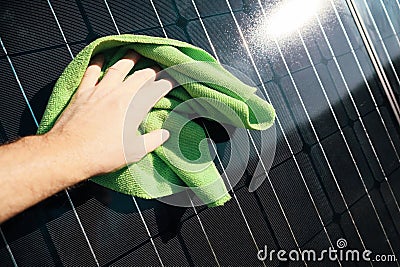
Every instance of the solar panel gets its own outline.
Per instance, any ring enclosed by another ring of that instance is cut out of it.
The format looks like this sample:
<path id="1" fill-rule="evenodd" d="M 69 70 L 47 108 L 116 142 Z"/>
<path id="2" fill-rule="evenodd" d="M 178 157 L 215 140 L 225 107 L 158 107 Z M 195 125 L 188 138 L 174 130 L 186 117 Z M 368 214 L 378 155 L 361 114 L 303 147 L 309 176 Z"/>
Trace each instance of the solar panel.
<path id="1" fill-rule="evenodd" d="M 310 249 L 321 250 L 336 246 L 337 239 L 346 239 L 349 248 L 371 250 L 375 253 L 400 255 L 400 181 L 400 135 L 397 109 L 400 83 L 397 74 L 400 45 L 398 33 L 400 6 L 399 1 L 347 0 L 331 0 L 317 1 L 322 8 L 313 12 L 312 6 L 282 14 L 297 16 L 299 12 L 310 13 L 304 27 L 293 29 L 289 17 L 278 16 L 278 25 L 272 28 L 274 15 L 291 1 L 229 0 L 142 0 L 138 1 L 98 0 L 0 2 L 0 78 L 3 90 L 0 106 L 0 142 L 5 143 L 26 135 L 34 134 L 56 80 L 71 59 L 88 43 L 98 37 L 112 34 L 135 33 L 176 39 L 188 42 L 205 49 L 221 63 L 235 68 L 248 75 L 257 86 L 259 94 L 273 104 L 277 112 L 276 128 L 277 136 L 276 155 L 270 171 L 255 175 L 266 178 L 257 191 L 250 193 L 247 188 L 259 161 L 260 134 L 248 130 L 251 159 L 240 182 L 231 189 L 233 199 L 222 207 L 212 208 L 194 205 L 190 208 L 174 207 L 158 201 L 135 198 L 112 191 L 87 181 L 55 195 L 2 224 L 0 228 L 0 261 L 2 266 L 143 266 L 245 266 L 314 265 L 306 261 L 286 263 L 276 260 L 263 262 L 257 259 L 257 252 L 262 248 L 304 251 Z M 221 143 L 214 148 L 219 152 L 215 163 L 222 173 L 230 148 Z M 338 261 L 324 261 L 324 266 L 350 264 Z M 279 36 L 286 30 L 292 32 L 286 36 Z"/>

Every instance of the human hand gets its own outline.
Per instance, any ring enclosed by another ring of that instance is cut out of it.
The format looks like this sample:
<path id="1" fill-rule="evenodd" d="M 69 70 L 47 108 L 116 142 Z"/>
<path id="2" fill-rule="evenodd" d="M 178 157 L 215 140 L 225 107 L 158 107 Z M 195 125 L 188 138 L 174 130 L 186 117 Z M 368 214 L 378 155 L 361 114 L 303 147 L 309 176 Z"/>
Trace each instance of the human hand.
<path id="1" fill-rule="evenodd" d="M 137 134 L 139 125 L 153 106 L 173 88 L 170 81 L 163 79 L 156 81 L 156 70 L 149 68 L 137 71 L 126 78 L 127 75 L 141 56 L 130 50 L 124 57 L 108 69 L 102 80 L 98 82 L 104 60 L 101 55 L 95 56 L 86 71 L 80 85 L 70 103 L 55 124 L 51 131 L 46 134 L 49 140 L 76 152 L 70 157 L 76 157 L 82 164 L 86 177 L 113 171 L 128 163 L 136 162 L 165 142 L 169 136 L 169 131 L 162 129 L 142 135 Z M 123 139 L 124 134 L 129 136 Z M 124 132 L 124 127 L 128 130 Z M 124 151 L 124 147 L 129 149 Z"/>

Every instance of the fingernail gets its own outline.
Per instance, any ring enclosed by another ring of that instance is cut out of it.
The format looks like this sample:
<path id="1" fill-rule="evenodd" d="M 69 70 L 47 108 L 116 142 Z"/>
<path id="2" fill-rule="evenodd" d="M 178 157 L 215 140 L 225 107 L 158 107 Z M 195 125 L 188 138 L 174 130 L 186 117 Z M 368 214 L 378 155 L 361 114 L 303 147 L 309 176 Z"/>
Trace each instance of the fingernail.
<path id="1" fill-rule="evenodd" d="M 162 133 L 162 141 L 165 142 L 170 136 L 170 135 L 169 131 L 165 129 L 161 129 Z"/>

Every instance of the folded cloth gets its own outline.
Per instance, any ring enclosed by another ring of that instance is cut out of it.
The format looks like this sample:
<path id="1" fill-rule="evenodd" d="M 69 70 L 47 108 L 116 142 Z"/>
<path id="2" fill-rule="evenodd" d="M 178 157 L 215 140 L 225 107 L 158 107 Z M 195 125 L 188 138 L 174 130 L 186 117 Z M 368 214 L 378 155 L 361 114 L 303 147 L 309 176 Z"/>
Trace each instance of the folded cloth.
<path id="1" fill-rule="evenodd" d="M 41 134 L 48 132 L 66 107 L 79 85 L 91 58 L 96 54 L 102 53 L 105 57 L 103 72 L 122 57 L 128 49 L 132 49 L 141 54 L 143 59 L 135 66 L 133 71 L 155 63 L 165 69 L 171 68 L 169 74 L 181 84 L 186 83 L 174 89 L 156 104 L 140 127 L 140 133 L 146 133 L 156 129 L 165 128 L 164 122 L 168 119 L 168 128 L 171 137 L 163 146 L 158 148 L 138 162 L 124 167 L 112 173 L 93 177 L 92 181 L 113 190 L 146 199 L 163 197 L 185 190 L 189 187 L 202 201 L 210 206 L 222 205 L 229 200 L 230 196 L 208 150 L 204 148 L 203 139 L 207 138 L 204 126 L 187 119 L 190 113 L 197 113 L 201 108 L 210 116 L 216 115 L 227 107 L 235 113 L 243 126 L 249 129 L 263 130 L 269 128 L 274 123 L 275 111 L 271 105 L 255 95 L 255 88 L 245 84 L 226 70 L 208 53 L 201 49 L 189 44 L 171 39 L 127 34 L 99 38 L 84 48 L 66 68 L 56 83 L 37 132 Z M 183 112 L 170 112 L 180 104 L 191 99 L 204 98 L 214 100 L 215 104 L 200 104 L 199 108 L 188 109 L 187 113 Z M 228 116 L 219 116 L 223 123 L 240 126 L 235 120 L 230 121 Z M 192 165 L 201 157 L 202 168 L 193 171 Z M 178 138 L 177 144 L 168 145 L 173 138 Z M 182 67 L 172 68 L 180 64 L 186 64 Z M 255 113 L 263 115 L 256 118 Z"/>

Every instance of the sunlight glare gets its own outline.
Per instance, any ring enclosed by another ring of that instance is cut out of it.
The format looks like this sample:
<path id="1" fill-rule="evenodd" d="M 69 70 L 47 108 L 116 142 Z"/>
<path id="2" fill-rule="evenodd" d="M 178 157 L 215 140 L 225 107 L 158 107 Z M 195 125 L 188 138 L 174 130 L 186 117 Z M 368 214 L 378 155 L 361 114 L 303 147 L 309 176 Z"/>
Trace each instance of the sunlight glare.
<path id="1" fill-rule="evenodd" d="M 289 0 L 279 7 L 265 23 L 266 31 L 268 34 L 274 36 L 275 38 L 287 35 L 293 32 L 302 27 L 313 18 L 320 8 L 321 0 Z"/>

